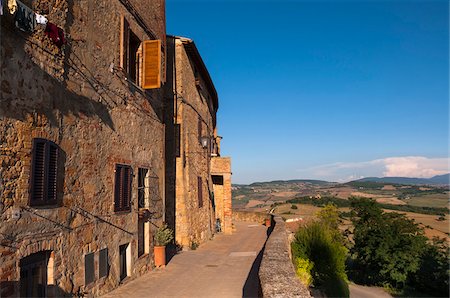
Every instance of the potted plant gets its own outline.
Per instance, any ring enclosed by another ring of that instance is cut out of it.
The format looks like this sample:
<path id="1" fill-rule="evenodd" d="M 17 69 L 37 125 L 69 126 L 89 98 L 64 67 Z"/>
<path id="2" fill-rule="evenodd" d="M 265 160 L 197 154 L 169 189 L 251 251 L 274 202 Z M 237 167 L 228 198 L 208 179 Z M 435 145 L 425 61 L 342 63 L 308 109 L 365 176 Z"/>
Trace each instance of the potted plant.
<path id="1" fill-rule="evenodd" d="M 170 243 L 173 239 L 174 238 L 173 234 L 173 230 L 168 227 L 167 224 L 164 223 L 156 232 L 154 239 L 155 243 L 154 250 L 154 255 L 155 265 L 156 267 L 165 266 L 166 264 L 166 260 L 165 249 L 166 245 Z"/>

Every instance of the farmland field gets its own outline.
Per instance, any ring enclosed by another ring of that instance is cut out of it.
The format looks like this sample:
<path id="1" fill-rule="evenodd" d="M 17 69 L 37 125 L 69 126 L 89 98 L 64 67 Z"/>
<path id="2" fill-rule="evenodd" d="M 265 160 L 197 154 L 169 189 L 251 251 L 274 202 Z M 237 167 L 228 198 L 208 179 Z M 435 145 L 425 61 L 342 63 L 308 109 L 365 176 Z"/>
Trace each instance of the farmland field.
<path id="1" fill-rule="evenodd" d="M 438 207 L 448 207 L 449 205 L 449 195 L 448 193 L 446 194 L 432 194 L 412 197 L 409 199 L 404 200 L 407 204 L 415 206 L 419 206 Z"/>

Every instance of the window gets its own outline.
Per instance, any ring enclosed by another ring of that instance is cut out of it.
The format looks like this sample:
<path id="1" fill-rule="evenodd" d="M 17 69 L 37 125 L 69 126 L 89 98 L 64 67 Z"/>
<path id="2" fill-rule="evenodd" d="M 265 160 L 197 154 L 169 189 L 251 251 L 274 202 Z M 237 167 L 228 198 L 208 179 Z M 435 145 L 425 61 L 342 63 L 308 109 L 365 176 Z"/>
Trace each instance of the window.
<path id="1" fill-rule="evenodd" d="M 128 74 L 130 80 L 145 89 L 149 89 L 160 88 L 161 78 L 161 58 L 162 54 L 161 49 L 161 40 L 146 40 L 142 42 L 139 38 L 130 28 L 128 21 L 122 16 L 121 23 L 121 32 L 120 63 L 121 68 Z"/>
<path id="2" fill-rule="evenodd" d="M 107 276 L 109 272 L 108 255 L 108 250 L 106 247 L 105 249 L 101 249 L 99 252 L 99 278 L 101 278 Z"/>
<path id="3" fill-rule="evenodd" d="M 198 204 L 199 208 L 203 207 L 203 202 L 202 185 L 202 179 L 199 175 L 198 180 Z"/>
<path id="4" fill-rule="evenodd" d="M 59 147 L 54 143 L 45 139 L 33 139 L 32 163 L 31 180 L 31 188 L 30 205 L 32 206 L 57 204 L 58 183 L 57 183 Z"/>
<path id="5" fill-rule="evenodd" d="M 94 261 L 94 253 L 90 253 L 85 255 L 85 285 L 88 285 L 93 282 L 95 278 Z"/>
<path id="6" fill-rule="evenodd" d="M 149 170 L 145 168 L 139 168 L 138 171 L 138 207 L 140 208 L 144 208 L 148 207 L 149 203 Z"/>
<path id="7" fill-rule="evenodd" d="M 130 166 L 126 165 L 117 164 L 115 170 L 115 180 L 114 203 L 114 211 L 131 211 L 131 190 L 132 174 L 132 170 Z"/>

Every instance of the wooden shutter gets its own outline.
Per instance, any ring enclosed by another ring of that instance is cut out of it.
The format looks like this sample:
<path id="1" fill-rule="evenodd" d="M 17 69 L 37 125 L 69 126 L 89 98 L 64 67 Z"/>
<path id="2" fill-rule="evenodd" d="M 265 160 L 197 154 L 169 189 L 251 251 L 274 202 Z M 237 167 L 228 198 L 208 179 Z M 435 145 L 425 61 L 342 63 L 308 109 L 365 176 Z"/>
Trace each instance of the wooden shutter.
<path id="1" fill-rule="evenodd" d="M 124 71 L 128 73 L 129 47 L 129 24 L 123 15 L 121 19 L 121 23 L 120 42 L 120 66 Z"/>
<path id="2" fill-rule="evenodd" d="M 58 148 L 55 144 L 49 143 L 48 144 L 48 161 L 47 166 L 48 164 L 47 179 L 47 201 L 50 202 L 56 202 L 57 196 L 57 172 L 58 164 L 57 166 L 58 160 Z"/>
<path id="3" fill-rule="evenodd" d="M 131 179 L 131 168 L 129 167 L 124 167 L 123 174 L 123 193 L 122 197 L 123 203 L 122 202 L 123 208 L 123 210 L 130 210 L 131 204 Z"/>
<path id="4" fill-rule="evenodd" d="M 106 248 L 99 251 L 99 278 L 103 277 L 108 275 L 109 268 L 108 261 L 108 249 Z"/>
<path id="5" fill-rule="evenodd" d="M 131 192 L 132 174 L 130 166 L 122 165 L 116 165 L 115 179 L 114 202 L 114 211 L 127 211 L 131 210 Z"/>
<path id="6" fill-rule="evenodd" d="M 95 278 L 94 263 L 94 253 L 90 253 L 85 255 L 85 285 L 87 285 L 93 282 Z"/>
<path id="7" fill-rule="evenodd" d="M 42 139 L 34 139 L 33 142 L 32 169 L 31 194 L 30 205 L 38 205 L 43 203 L 45 196 L 45 170 L 46 166 L 45 161 L 45 145 L 46 141 Z"/>
<path id="8" fill-rule="evenodd" d="M 147 40 L 142 43 L 143 54 L 142 77 L 142 89 L 149 89 L 160 88 L 161 82 L 161 40 Z"/>
<path id="9" fill-rule="evenodd" d="M 122 189 L 121 184 L 122 168 L 120 165 L 116 165 L 115 172 L 115 181 L 114 200 L 114 209 L 115 211 L 119 211 L 122 209 L 121 202 L 122 201 L 121 198 Z"/>
<path id="10" fill-rule="evenodd" d="M 58 163 L 59 147 L 51 141 L 37 138 L 33 140 L 32 164 L 31 179 L 31 188 L 30 205 L 40 205 L 55 204 L 57 201 L 57 189 L 58 167 Z"/>
<path id="11" fill-rule="evenodd" d="M 198 202 L 199 208 L 202 207 L 203 207 L 203 201 L 202 184 L 202 178 L 200 177 L 198 177 Z"/>

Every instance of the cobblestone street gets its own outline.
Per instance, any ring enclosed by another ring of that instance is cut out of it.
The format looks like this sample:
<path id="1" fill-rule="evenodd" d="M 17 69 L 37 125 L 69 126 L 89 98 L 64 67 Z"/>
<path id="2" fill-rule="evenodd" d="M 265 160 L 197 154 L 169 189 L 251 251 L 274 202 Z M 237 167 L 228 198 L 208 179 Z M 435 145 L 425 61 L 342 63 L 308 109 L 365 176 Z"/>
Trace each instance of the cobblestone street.
<path id="1" fill-rule="evenodd" d="M 174 256 L 165 269 L 157 269 L 118 288 L 103 297 L 234 297 L 253 297 L 258 295 L 259 283 L 257 276 L 257 270 L 251 270 L 256 259 L 265 242 L 267 230 L 265 226 L 254 223 L 235 222 L 236 231 L 231 235 L 219 235 L 196 250 L 183 252 Z"/>

